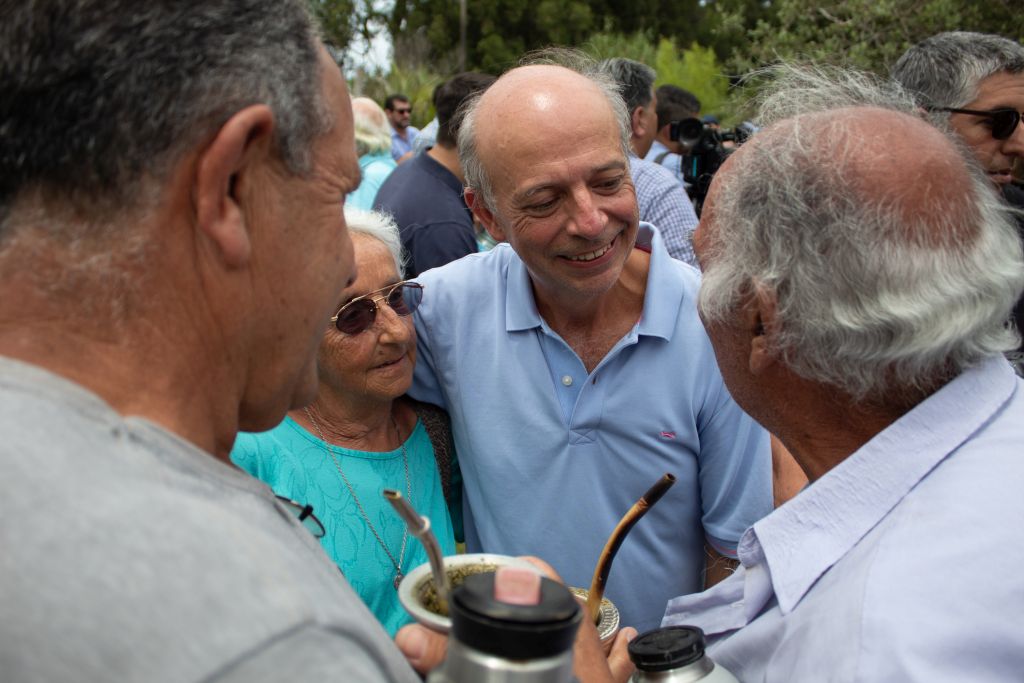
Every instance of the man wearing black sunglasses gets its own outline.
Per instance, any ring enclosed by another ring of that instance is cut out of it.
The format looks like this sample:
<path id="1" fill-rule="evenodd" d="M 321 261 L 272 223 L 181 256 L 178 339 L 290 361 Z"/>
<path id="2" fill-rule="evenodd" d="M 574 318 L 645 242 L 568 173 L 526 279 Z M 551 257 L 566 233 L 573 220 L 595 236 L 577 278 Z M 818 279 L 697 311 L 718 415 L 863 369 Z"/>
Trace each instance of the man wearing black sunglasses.
<path id="1" fill-rule="evenodd" d="M 412 145 L 420 130 L 411 124 L 411 117 L 412 107 L 407 95 L 395 93 L 388 96 L 385 101 L 385 111 L 392 128 L 392 156 L 395 161 L 406 161 L 411 155 Z"/>
<path id="2" fill-rule="evenodd" d="M 990 179 L 996 184 L 1008 203 L 1024 211 L 1024 191 L 1014 182 L 1014 166 L 1019 174 L 1024 161 L 1024 125 L 1021 121 L 1024 110 L 1024 46 L 1012 40 L 994 35 L 969 32 L 948 32 L 933 36 L 913 46 L 897 61 L 892 71 L 893 78 L 913 93 L 919 105 L 940 125 L 946 125 L 966 143 Z M 1024 329 L 1024 298 L 1017 305 L 1014 316 L 1019 331 Z M 1016 218 L 1024 240 L 1024 213 Z"/>

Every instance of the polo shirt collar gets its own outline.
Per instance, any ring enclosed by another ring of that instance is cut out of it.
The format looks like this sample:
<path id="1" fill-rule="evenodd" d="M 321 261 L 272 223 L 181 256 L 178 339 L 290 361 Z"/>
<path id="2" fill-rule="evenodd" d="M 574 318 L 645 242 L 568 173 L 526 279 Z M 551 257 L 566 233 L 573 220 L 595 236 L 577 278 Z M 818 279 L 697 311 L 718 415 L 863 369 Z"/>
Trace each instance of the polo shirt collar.
<path id="1" fill-rule="evenodd" d="M 541 327 L 542 321 L 536 305 L 529 274 L 524 262 L 513 252 L 508 266 L 506 296 L 506 331 L 510 332 L 527 330 Z M 497 245 L 495 249 L 510 249 L 512 248 L 507 243 Z"/>
<path id="2" fill-rule="evenodd" d="M 672 337 L 680 311 L 684 303 L 685 289 L 683 280 L 672 273 L 673 264 L 660 234 L 648 223 L 640 222 L 636 245 L 651 252 L 644 304 L 637 330 L 638 336 L 654 336 L 668 340 Z M 528 271 L 524 263 L 517 255 L 513 255 L 508 265 L 506 303 L 506 331 L 510 332 L 527 330 L 542 327 L 542 319 L 537 308 Z M 508 244 L 495 247 L 511 249 Z"/>
<path id="3" fill-rule="evenodd" d="M 674 270 L 681 267 L 687 269 L 691 268 L 676 261 L 668 252 L 660 232 L 649 223 L 641 222 L 636 245 L 650 250 L 651 255 L 644 303 L 638 327 L 638 335 L 658 337 L 667 341 L 671 339 L 676 330 L 678 317 L 686 305 L 686 282 Z M 692 292 L 696 293 L 698 287 L 694 287 Z"/>
<path id="4" fill-rule="evenodd" d="M 815 582 L 867 535 L 919 482 L 990 419 L 1011 397 L 1017 384 L 1015 374 L 1002 356 L 984 361 L 980 366 L 967 370 L 896 421 L 789 502 L 751 527 L 740 541 L 739 555 L 744 565 L 757 565 L 761 552 L 769 568 L 773 590 L 783 615 L 792 611 Z"/>

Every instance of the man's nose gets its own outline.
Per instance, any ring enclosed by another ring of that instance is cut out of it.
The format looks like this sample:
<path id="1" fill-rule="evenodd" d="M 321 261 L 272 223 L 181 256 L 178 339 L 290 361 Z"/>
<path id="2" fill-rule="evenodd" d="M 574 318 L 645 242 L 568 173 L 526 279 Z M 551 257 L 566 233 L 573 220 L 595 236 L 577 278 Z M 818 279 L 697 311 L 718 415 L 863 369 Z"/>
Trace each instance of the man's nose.
<path id="1" fill-rule="evenodd" d="M 570 218 L 568 229 L 569 233 L 578 236 L 588 239 L 594 239 L 602 235 L 608 222 L 608 217 L 597 201 L 592 192 L 587 188 L 574 193 L 573 199 L 574 207 L 573 213 Z"/>
<path id="2" fill-rule="evenodd" d="M 1018 164 L 1023 162 L 1019 161 L 1024 159 L 1024 121 L 1020 121 L 1010 136 L 1004 142 L 1002 146 L 1002 150 L 1005 155 L 1018 159 Z"/>

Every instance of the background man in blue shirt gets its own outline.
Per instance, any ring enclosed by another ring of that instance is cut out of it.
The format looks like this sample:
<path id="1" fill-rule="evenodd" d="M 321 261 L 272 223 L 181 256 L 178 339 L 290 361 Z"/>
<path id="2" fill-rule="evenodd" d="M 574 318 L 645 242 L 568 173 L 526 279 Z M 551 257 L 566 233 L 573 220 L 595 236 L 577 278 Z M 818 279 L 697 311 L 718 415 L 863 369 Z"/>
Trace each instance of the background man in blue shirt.
<path id="1" fill-rule="evenodd" d="M 392 156 L 395 161 L 400 163 L 405 161 L 411 157 L 412 147 L 419 132 L 417 128 L 411 125 L 411 116 L 412 106 L 406 95 L 395 93 L 388 96 L 385 101 L 385 110 L 392 129 Z"/>
<path id="2" fill-rule="evenodd" d="M 467 185 L 466 200 L 492 236 L 507 243 L 421 275 L 426 294 L 414 317 L 419 340 L 414 397 L 448 406 L 466 488 L 466 536 L 469 549 L 544 556 L 571 585 L 588 586 L 602 547 L 620 518 L 643 492 L 666 472 L 675 474 L 679 482 L 632 532 L 616 559 L 606 595 L 620 607 L 624 623 L 641 629 L 657 626 L 670 596 L 701 589 L 706 564 L 708 584 L 723 577 L 742 530 L 772 509 L 768 435 L 737 407 L 724 387 L 695 307 L 698 273 L 670 256 L 657 230 L 639 220 L 629 165 L 629 118 L 615 83 L 600 75 L 585 76 L 562 66 L 535 65 L 512 70 L 471 103 L 460 130 L 459 149 Z"/>
<path id="3" fill-rule="evenodd" d="M 436 144 L 397 168 L 381 186 L 374 203 L 375 209 L 393 216 L 400 229 L 404 249 L 408 256 L 405 275 L 413 278 L 422 272 L 478 251 L 475 231 L 470 211 L 463 198 L 462 168 L 459 161 L 456 142 L 460 121 L 456 116 L 459 106 L 470 96 L 487 88 L 494 80 L 494 76 L 473 72 L 455 75 L 434 92 L 434 101 L 439 124 Z"/>
<path id="4" fill-rule="evenodd" d="M 699 306 L 727 384 L 739 403 L 784 442 L 812 482 L 808 488 L 745 533 L 739 547 L 741 570 L 706 593 L 671 601 L 665 622 L 700 626 L 713 638 L 712 657 L 745 681 L 1018 681 L 1024 668 L 1024 599 L 1019 568 L 1024 565 L 1024 495 L 1024 385 L 1000 354 L 1018 341 L 1005 322 L 1024 285 L 1024 256 L 1009 214 L 984 174 L 948 137 L 922 120 L 912 96 L 875 88 L 860 74 L 832 79 L 808 70 L 778 79 L 759 119 L 769 125 L 731 156 L 714 181 L 695 243 L 704 271 Z"/>

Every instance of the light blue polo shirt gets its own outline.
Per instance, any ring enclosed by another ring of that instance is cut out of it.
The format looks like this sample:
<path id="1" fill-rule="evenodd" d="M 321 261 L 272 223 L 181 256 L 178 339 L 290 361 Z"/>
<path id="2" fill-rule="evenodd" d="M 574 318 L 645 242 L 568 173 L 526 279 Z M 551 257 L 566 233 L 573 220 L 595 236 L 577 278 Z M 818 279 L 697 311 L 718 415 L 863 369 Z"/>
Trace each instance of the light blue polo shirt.
<path id="1" fill-rule="evenodd" d="M 712 643 L 709 654 L 742 681 L 929 682 L 1024 681 L 1024 531 L 1024 383 L 1000 356 L 964 372 L 876 436 L 744 535 L 739 552 L 742 568 L 705 593 L 670 601 L 664 623 L 701 626 Z"/>
<path id="2" fill-rule="evenodd" d="M 657 627 L 669 598 L 701 589 L 705 539 L 731 554 L 745 528 L 771 511 L 771 464 L 767 434 L 733 402 L 721 379 L 711 346 L 694 307 L 700 276 L 694 268 L 670 258 L 656 229 L 642 222 L 637 244 L 652 251 L 642 318 L 589 375 L 577 355 L 540 319 L 525 266 L 506 243 L 420 275 L 425 297 L 414 316 L 418 337 L 418 358 L 412 395 L 448 408 L 464 478 L 467 549 L 510 554 L 536 554 L 549 561 L 569 584 L 588 588 L 601 550 L 623 514 L 667 471 L 677 476 L 677 484 L 632 530 L 615 559 L 606 594 L 620 608 L 624 624 L 642 629 Z"/>

